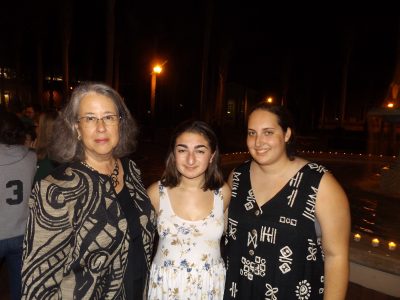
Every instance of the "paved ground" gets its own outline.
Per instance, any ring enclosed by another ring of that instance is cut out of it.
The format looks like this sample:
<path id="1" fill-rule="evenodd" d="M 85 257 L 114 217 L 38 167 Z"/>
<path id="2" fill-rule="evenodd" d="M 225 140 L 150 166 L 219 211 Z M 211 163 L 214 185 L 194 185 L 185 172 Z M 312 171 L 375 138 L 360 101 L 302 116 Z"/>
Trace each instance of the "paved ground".
<path id="1" fill-rule="evenodd" d="M 350 283 L 347 295 L 345 300 L 395 300 L 400 298 L 391 297 L 375 291 L 370 289 L 365 288 L 358 284 Z M 0 265 L 0 300 L 11 300 L 8 289 L 8 279 L 6 271 L 4 265 Z"/>

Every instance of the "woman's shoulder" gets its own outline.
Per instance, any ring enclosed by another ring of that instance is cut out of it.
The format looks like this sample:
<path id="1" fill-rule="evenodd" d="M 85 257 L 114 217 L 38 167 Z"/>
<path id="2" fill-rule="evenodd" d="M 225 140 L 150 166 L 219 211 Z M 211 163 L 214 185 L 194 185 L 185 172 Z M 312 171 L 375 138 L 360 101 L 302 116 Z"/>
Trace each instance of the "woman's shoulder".
<path id="1" fill-rule="evenodd" d="M 53 168 L 45 178 L 41 180 L 53 185 L 60 186 L 67 184 L 71 181 L 77 180 L 77 176 L 80 178 L 86 176 L 88 172 L 85 172 L 85 167 L 81 163 L 77 162 L 71 162 L 69 163 L 63 163 L 59 164 Z"/>
<path id="2" fill-rule="evenodd" d="M 92 177 L 89 173 L 92 171 L 84 169 L 84 166 L 80 167 L 80 164 L 68 163 L 63 163 L 51 170 L 49 174 L 43 178 L 36 181 L 33 191 L 33 199 L 39 195 L 44 195 L 49 203 L 53 203 L 54 209 L 63 209 L 68 206 L 67 203 L 73 203 L 77 200 L 76 195 L 82 192 L 83 185 L 87 188 L 91 188 L 95 185 L 89 183 Z"/>
<path id="3" fill-rule="evenodd" d="M 293 170 L 292 174 L 298 175 L 305 179 L 307 183 L 308 182 L 317 185 L 319 185 L 322 179 L 322 178 L 326 177 L 325 174 L 330 174 L 329 170 L 323 165 L 318 162 L 305 160 L 303 159 L 299 159 L 298 165 L 295 170 Z"/>
<path id="4" fill-rule="evenodd" d="M 26 165 L 24 166 L 29 166 L 35 168 L 36 168 L 37 160 L 37 153 L 32 150 L 28 148 L 26 148 L 26 155 L 23 157 L 22 162 Z M 23 145 L 22 147 L 24 147 Z M 24 151 L 23 149 L 22 151 Z"/>
<path id="5" fill-rule="evenodd" d="M 66 172 L 67 169 L 71 167 L 71 164 L 69 163 L 61 163 L 53 169 L 50 173 L 53 177 L 59 177 Z"/>
<path id="6" fill-rule="evenodd" d="M 152 193 L 158 192 L 162 186 L 161 182 L 159 181 L 155 181 L 157 182 L 154 182 L 147 187 L 147 191 L 149 194 Z"/>
<path id="7" fill-rule="evenodd" d="M 224 205 L 224 212 L 227 207 L 230 201 L 231 197 L 231 189 L 229 185 L 225 182 L 223 186 L 220 189 L 220 194 L 221 194 Z"/>
<path id="8" fill-rule="evenodd" d="M 161 183 L 158 181 L 153 183 L 147 188 L 147 193 L 152 204 L 156 212 L 158 213 L 160 204 L 160 191 Z"/>
<path id="9" fill-rule="evenodd" d="M 130 173 L 134 173 L 134 174 L 139 176 L 141 175 L 141 171 L 138 166 L 137 164 L 132 158 L 128 157 L 121 157 L 120 160 L 124 168 L 125 169 L 129 171 Z"/>
<path id="10" fill-rule="evenodd" d="M 27 148 L 28 149 L 27 152 L 27 157 L 32 160 L 37 160 L 37 155 L 35 151 L 33 149 Z"/>
<path id="11" fill-rule="evenodd" d="M 232 172 L 241 172 L 245 170 L 248 170 L 250 167 L 250 165 L 252 161 L 253 160 L 249 159 L 242 162 L 235 167 L 233 168 Z"/>
<path id="12" fill-rule="evenodd" d="M 225 182 L 224 183 L 220 189 L 218 190 L 220 190 L 222 194 L 229 194 L 231 193 L 231 189 L 229 185 Z"/>
<path id="13" fill-rule="evenodd" d="M 324 173 L 328 171 L 328 169 L 322 164 L 316 161 L 311 161 L 306 159 L 302 157 L 296 156 L 292 162 L 293 168 L 300 170 L 303 169 L 307 169 L 315 171 L 320 173 Z"/>
<path id="14" fill-rule="evenodd" d="M 52 169 L 56 168 L 59 164 L 56 161 L 52 160 L 47 156 L 43 157 L 45 158 L 39 159 L 37 160 L 37 164 L 38 166 L 42 166 L 47 167 Z"/>
<path id="15" fill-rule="evenodd" d="M 307 168 L 317 173 L 323 174 L 329 172 L 328 168 L 322 164 L 318 162 L 312 161 L 308 161 L 306 164 Z"/>

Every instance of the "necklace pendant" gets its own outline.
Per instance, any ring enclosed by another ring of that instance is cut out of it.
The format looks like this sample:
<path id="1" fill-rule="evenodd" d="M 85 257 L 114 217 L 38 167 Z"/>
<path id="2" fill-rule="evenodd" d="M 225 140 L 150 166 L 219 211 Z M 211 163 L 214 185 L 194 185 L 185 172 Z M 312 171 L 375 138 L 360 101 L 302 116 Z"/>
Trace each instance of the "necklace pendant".
<path id="1" fill-rule="evenodd" d="M 118 160 L 115 161 L 115 166 L 113 171 L 111 175 L 110 175 L 112 183 L 114 187 L 114 188 L 119 184 L 118 177 L 119 173 L 119 169 Z"/>
<path id="2" fill-rule="evenodd" d="M 114 188 L 119 184 L 118 178 L 119 172 L 119 166 L 118 161 L 116 158 L 114 168 L 111 174 L 107 176 L 111 177 L 110 178 Z M 92 171 L 99 173 L 98 171 L 88 164 L 87 165 L 86 161 L 81 161 L 82 164 Z"/>

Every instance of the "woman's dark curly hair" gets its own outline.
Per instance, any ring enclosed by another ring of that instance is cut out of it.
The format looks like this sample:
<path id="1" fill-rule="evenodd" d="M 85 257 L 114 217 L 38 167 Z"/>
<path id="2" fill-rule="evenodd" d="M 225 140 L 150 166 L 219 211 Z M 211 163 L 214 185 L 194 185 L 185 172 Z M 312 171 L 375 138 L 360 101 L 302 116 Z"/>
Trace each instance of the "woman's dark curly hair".
<path id="1" fill-rule="evenodd" d="M 8 145 L 23 145 L 26 137 L 26 132 L 25 127 L 22 121 L 18 117 L 18 116 L 11 112 L 1 111 L 0 114 L 0 143 Z"/>

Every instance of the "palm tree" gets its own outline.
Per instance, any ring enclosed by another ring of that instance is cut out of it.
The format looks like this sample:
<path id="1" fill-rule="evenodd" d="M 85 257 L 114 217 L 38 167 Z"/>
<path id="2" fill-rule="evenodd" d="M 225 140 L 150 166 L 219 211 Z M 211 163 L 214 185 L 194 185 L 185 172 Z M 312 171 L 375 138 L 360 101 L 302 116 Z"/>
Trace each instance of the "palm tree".
<path id="1" fill-rule="evenodd" d="M 63 91 L 64 97 L 67 98 L 69 93 L 69 54 L 71 37 L 72 15 L 72 1 L 64 0 L 63 3 L 63 27 L 62 25 L 63 30 L 62 37 L 63 35 L 62 44 L 62 48 L 63 80 L 64 78 Z"/>
<path id="2" fill-rule="evenodd" d="M 114 60 L 115 54 L 114 56 L 115 28 L 115 6 L 116 0 L 107 0 L 106 33 L 106 72 L 105 76 L 106 80 L 105 80 L 109 85 L 113 86 L 114 76 Z"/>

